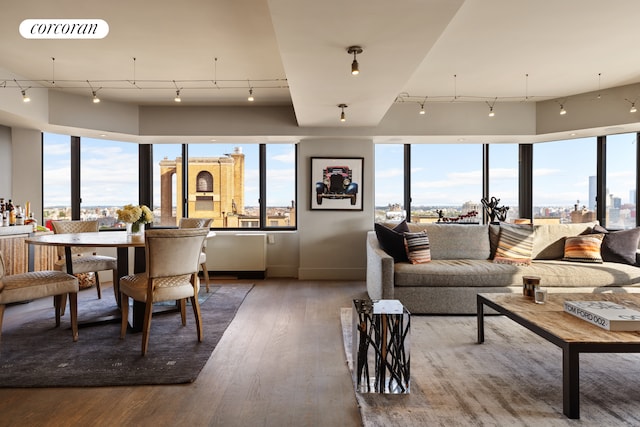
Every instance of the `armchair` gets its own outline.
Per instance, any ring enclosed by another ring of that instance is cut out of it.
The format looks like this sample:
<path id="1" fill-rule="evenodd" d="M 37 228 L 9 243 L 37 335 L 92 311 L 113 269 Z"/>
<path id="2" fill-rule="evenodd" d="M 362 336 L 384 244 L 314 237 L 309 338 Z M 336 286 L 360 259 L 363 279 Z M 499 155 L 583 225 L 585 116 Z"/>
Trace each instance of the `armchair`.
<path id="1" fill-rule="evenodd" d="M 120 279 L 120 287 L 122 307 L 121 339 L 125 338 L 128 323 L 129 297 L 137 301 L 145 303 L 142 343 L 142 356 L 146 354 L 148 347 L 150 329 L 152 317 L 153 303 L 164 301 L 179 301 L 182 324 L 186 326 L 186 299 L 189 298 L 193 307 L 196 324 L 198 341 L 202 342 L 202 324 L 198 299 L 199 284 L 198 273 L 199 256 L 205 238 L 208 233 L 208 229 L 153 229 L 145 231 L 146 272 L 125 276 Z"/>
<path id="2" fill-rule="evenodd" d="M 179 228 L 183 229 L 194 228 L 204 228 L 209 229 L 211 224 L 212 220 L 211 218 L 181 218 L 179 224 Z M 206 250 L 207 242 L 205 238 L 199 260 L 199 265 L 201 266 L 206 286 L 207 294 L 209 291 L 209 277 L 208 270 L 206 264 Z"/>
<path id="3" fill-rule="evenodd" d="M 62 298 L 68 294 L 70 302 L 70 317 L 72 329 L 73 342 L 78 341 L 77 306 L 77 295 L 79 288 L 77 278 L 73 276 L 60 271 L 37 271 L 5 276 L 5 263 L 3 254 L 0 250 L 0 335 L 1 333 L 5 306 L 10 303 L 22 302 L 54 295 L 56 326 L 59 327 L 62 310 Z"/>

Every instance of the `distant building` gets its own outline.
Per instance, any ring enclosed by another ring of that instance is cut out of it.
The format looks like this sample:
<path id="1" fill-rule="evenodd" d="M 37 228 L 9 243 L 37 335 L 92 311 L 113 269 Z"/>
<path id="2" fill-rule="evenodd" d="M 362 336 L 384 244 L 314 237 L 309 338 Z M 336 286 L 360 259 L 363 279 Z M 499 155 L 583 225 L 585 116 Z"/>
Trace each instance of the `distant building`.
<path id="1" fill-rule="evenodd" d="M 241 218 L 244 213 L 244 189 L 245 157 L 240 148 L 236 147 L 233 153 L 218 157 L 190 157 L 187 167 L 187 196 L 183 196 L 183 175 L 181 166 L 182 162 L 181 156 L 173 160 L 164 159 L 160 161 L 160 182 L 161 204 L 160 225 L 167 226 L 175 226 L 184 215 L 182 211 L 182 203 L 176 203 L 177 200 L 187 199 L 189 217 L 213 218 L 212 227 L 240 227 Z M 256 218 L 252 218 L 251 223 L 243 226 L 255 227 Z M 172 206 L 177 206 L 175 213 Z"/>

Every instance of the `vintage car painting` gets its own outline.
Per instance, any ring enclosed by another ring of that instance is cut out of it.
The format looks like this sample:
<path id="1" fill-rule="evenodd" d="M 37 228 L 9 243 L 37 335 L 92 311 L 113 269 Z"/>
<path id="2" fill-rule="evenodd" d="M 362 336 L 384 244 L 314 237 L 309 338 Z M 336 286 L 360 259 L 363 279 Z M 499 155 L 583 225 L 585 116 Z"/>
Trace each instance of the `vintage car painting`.
<path id="1" fill-rule="evenodd" d="M 358 184 L 352 181 L 352 171 L 349 167 L 343 166 L 327 166 L 322 170 L 323 182 L 316 182 L 316 194 L 317 204 L 321 205 L 324 199 L 349 199 L 351 205 L 356 205 L 358 189 Z"/>

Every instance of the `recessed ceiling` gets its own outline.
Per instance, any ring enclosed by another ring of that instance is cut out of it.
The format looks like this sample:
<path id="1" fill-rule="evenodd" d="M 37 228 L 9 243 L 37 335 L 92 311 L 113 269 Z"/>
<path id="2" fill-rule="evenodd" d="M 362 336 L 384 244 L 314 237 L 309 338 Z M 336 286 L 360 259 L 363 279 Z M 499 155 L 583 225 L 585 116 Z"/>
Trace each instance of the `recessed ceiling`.
<path id="1" fill-rule="evenodd" d="M 400 93 L 434 102 L 484 102 L 485 98 L 501 102 L 534 101 L 571 95 L 640 82 L 640 56 L 636 55 L 640 34 L 636 29 L 640 8 L 638 0 L 568 0 L 558 1 L 506 0 L 426 0 L 314 1 L 250 0 L 222 1 L 203 0 L 138 2 L 88 2 L 84 0 L 26 0 L 3 5 L 0 21 L 0 83 L 6 82 L 0 96 L 20 96 L 12 79 L 27 80 L 60 90 L 89 96 L 94 88 L 102 99 L 145 105 L 172 105 L 176 90 L 181 89 L 182 105 L 247 105 L 248 88 L 254 87 L 255 105 L 293 105 L 299 127 L 336 126 L 340 103 L 348 104 L 348 126 L 377 126 Z M 106 20 L 111 30 L 103 40 L 26 40 L 17 31 L 24 18 L 93 18 Z M 350 74 L 352 56 L 345 50 L 355 44 L 365 49 L 358 57 L 361 73 L 356 78 Z"/>

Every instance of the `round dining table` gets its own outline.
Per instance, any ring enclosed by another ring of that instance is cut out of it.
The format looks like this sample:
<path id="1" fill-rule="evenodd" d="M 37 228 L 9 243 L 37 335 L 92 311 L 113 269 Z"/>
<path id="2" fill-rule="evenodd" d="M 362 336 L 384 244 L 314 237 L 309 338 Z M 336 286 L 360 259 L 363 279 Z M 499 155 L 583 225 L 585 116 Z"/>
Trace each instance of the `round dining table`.
<path id="1" fill-rule="evenodd" d="M 113 285 L 117 303 L 119 308 L 121 303 L 120 299 L 119 284 L 120 278 L 129 274 L 129 248 L 134 248 L 134 273 L 144 272 L 146 267 L 145 262 L 145 248 L 144 233 L 132 236 L 125 231 L 102 231 L 96 232 L 50 234 L 26 238 L 26 242 L 33 245 L 64 246 L 67 272 L 73 274 L 72 254 L 71 247 L 77 247 L 116 248 L 117 256 L 117 276 L 116 281 Z M 128 322 L 135 333 L 141 331 L 144 317 L 144 303 L 134 301 L 132 317 Z M 209 231 L 207 238 L 215 236 L 215 232 Z"/>

